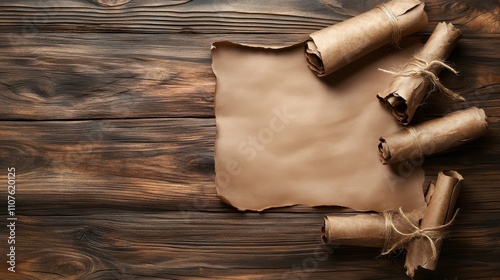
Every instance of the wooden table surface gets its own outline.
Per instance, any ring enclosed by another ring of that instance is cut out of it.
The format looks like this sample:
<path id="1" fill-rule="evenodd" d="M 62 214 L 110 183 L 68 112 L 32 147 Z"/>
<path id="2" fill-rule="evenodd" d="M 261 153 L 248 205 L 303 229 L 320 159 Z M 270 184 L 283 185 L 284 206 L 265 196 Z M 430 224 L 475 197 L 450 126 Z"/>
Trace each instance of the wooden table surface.
<path id="1" fill-rule="evenodd" d="M 236 1 L 222 0 L 1 0 L 0 5 L 0 175 L 2 184 L 0 210 L 0 279 L 393 279 L 405 279 L 404 256 L 378 257 L 379 249 L 331 247 L 321 245 L 319 233 L 323 214 L 340 210 L 335 208 L 309 208 L 300 206 L 276 209 L 260 213 L 236 211 L 219 200 L 215 192 L 213 151 L 215 136 L 214 100 L 215 78 L 211 69 L 210 44 L 219 40 L 266 44 L 290 44 L 305 40 L 310 33 L 370 9 L 383 1 L 303 0 Z M 456 149 L 428 158 L 424 166 L 429 180 L 441 169 L 455 169 L 464 175 L 465 181 L 457 204 L 461 211 L 443 248 L 435 279 L 494 279 L 500 276 L 500 4 L 498 0 L 472 1 L 431 0 L 425 5 L 431 22 L 419 36 L 428 36 L 439 21 L 447 20 L 462 29 L 464 36 L 450 59 L 461 72 L 459 77 L 443 72 L 442 82 L 468 99 L 465 103 L 451 102 L 437 95 L 430 98 L 417 118 L 428 119 L 471 106 L 483 107 L 489 117 L 490 131 L 486 137 Z M 15 274 L 7 270 L 10 247 L 8 243 L 7 170 L 15 167 L 16 192 L 15 197 Z"/>

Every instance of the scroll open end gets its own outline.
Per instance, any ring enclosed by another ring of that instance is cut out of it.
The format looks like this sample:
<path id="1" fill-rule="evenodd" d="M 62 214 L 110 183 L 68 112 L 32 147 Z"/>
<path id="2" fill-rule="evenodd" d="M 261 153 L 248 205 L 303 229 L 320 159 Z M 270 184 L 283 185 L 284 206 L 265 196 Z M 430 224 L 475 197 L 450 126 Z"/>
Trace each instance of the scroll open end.
<path id="1" fill-rule="evenodd" d="M 397 209 L 402 205 L 406 213 L 425 205 L 422 188 L 424 173 L 421 168 L 398 170 L 398 166 L 381 165 L 379 161 L 377 146 L 379 136 L 399 131 L 400 127 L 389 112 L 382 106 L 375 96 L 389 81 L 392 77 L 376 70 L 381 67 L 401 66 L 422 44 L 415 38 L 401 42 L 402 50 L 381 49 L 363 57 L 324 79 L 318 78 L 308 67 L 307 59 L 304 55 L 304 44 L 281 48 L 250 47 L 226 42 L 215 43 L 212 51 L 214 72 L 217 78 L 215 105 L 217 133 L 215 153 L 216 188 L 220 199 L 241 210 L 256 210 L 300 204 L 310 206 L 337 205 L 363 211 L 372 210 L 380 212 Z"/>

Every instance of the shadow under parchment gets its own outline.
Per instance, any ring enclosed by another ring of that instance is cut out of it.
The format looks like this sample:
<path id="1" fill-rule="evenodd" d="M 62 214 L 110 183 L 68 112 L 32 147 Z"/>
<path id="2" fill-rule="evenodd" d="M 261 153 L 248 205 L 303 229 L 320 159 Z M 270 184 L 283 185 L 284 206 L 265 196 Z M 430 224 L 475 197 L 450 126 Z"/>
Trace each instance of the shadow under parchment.
<path id="1" fill-rule="evenodd" d="M 420 167 L 409 171 L 395 166 L 386 166 L 380 163 L 377 146 L 379 137 L 402 129 L 389 113 L 383 108 L 375 96 L 393 77 L 377 70 L 379 68 L 390 69 L 402 66 L 422 44 L 416 39 L 403 41 L 403 50 L 381 49 L 355 62 L 325 78 L 319 78 L 307 67 L 303 44 L 277 49 L 244 46 L 227 42 L 215 43 L 213 47 L 213 70 L 217 78 L 215 105 L 217 132 L 215 147 L 216 186 L 219 197 L 240 210 L 263 210 L 267 208 L 300 204 L 311 206 L 336 205 L 363 211 L 376 211 L 397 210 L 400 206 L 407 212 L 425 206 L 422 188 L 424 173 Z"/>

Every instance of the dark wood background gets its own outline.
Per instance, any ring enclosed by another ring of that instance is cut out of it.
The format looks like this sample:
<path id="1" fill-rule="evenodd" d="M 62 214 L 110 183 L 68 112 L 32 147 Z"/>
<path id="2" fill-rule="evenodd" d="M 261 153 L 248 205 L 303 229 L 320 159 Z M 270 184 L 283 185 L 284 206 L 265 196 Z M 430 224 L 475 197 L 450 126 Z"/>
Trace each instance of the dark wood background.
<path id="1" fill-rule="evenodd" d="M 224 0 L 1 0 L 0 5 L 0 175 L 2 185 L 0 204 L 0 279 L 405 279 L 403 254 L 381 259 L 378 249 L 325 247 L 321 245 L 319 233 L 323 214 L 340 210 L 333 208 L 290 207 L 255 213 L 240 213 L 217 199 L 214 183 L 213 147 L 215 138 L 214 100 L 215 78 L 211 70 L 210 44 L 219 40 L 266 44 L 289 44 L 304 40 L 309 33 L 366 11 L 383 1 L 303 0 L 236 1 Z M 493 279 L 500 276 L 500 51 L 500 2 L 496 0 L 474 1 L 431 0 L 426 5 L 431 24 L 418 35 L 427 36 L 439 21 L 447 20 L 462 29 L 464 37 L 450 59 L 462 73 L 459 78 L 443 72 L 443 83 L 468 98 L 466 103 L 455 103 L 438 96 L 431 97 L 419 113 L 419 119 L 426 119 L 471 106 L 483 107 L 489 117 L 490 129 L 488 136 L 459 148 L 427 159 L 425 166 L 429 180 L 442 168 L 458 170 L 466 178 L 458 202 L 461 211 L 450 237 L 444 244 L 436 279 Z M 16 216 L 16 273 L 7 272 L 7 167 L 16 167 Z"/>

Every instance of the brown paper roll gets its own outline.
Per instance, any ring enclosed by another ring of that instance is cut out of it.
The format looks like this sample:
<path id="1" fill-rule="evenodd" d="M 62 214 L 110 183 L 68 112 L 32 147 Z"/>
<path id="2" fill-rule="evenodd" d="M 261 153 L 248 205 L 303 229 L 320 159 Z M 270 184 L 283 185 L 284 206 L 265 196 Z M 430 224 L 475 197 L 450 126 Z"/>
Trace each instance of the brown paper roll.
<path id="1" fill-rule="evenodd" d="M 422 49 L 412 58 L 400 72 L 393 72 L 396 76 L 387 87 L 377 96 L 382 103 L 388 107 L 399 123 L 406 125 L 411 121 L 416 110 L 424 98 L 429 92 L 432 82 L 430 82 L 427 75 L 422 70 L 426 69 L 437 76 L 444 66 L 440 62 L 447 58 L 462 36 L 461 32 L 451 24 L 447 24 L 441 21 L 437 26 L 429 39 Z"/>
<path id="2" fill-rule="evenodd" d="M 362 14 L 311 34 L 306 46 L 306 54 L 309 68 L 321 77 L 325 76 L 345 66 L 351 62 L 382 46 L 392 42 L 396 43 L 400 38 L 418 31 L 426 27 L 428 23 L 427 15 L 424 11 L 424 4 L 417 0 L 394 0 Z"/>
<path id="3" fill-rule="evenodd" d="M 455 204 L 460 190 L 460 185 L 463 178 L 460 174 L 455 171 L 443 171 L 438 174 L 437 182 L 431 184 L 427 193 L 428 207 L 420 224 L 420 229 L 431 228 L 441 226 L 449 222 L 453 216 Z M 432 258 L 433 253 L 430 242 L 426 239 L 422 238 L 418 238 L 410 241 L 408 245 L 405 267 L 407 268 L 407 273 L 410 277 L 414 276 L 415 271 L 419 266 L 429 270 L 435 270 L 438 260 L 443 238 L 433 240 L 437 250 L 437 254 L 436 258 Z"/>
<path id="4" fill-rule="evenodd" d="M 485 111 L 474 106 L 470 108 L 452 113 L 443 117 L 422 123 L 413 127 L 408 127 L 398 132 L 379 138 L 380 142 L 378 146 L 380 158 L 383 164 L 390 164 L 406 160 L 410 160 L 421 163 L 424 155 L 428 155 L 443 151 L 478 138 L 487 133 L 487 126 Z"/>
<path id="5" fill-rule="evenodd" d="M 370 247 L 384 248 L 387 244 L 394 243 L 400 240 L 402 236 L 396 232 L 390 229 L 385 217 L 380 214 L 358 214 L 353 216 L 327 215 L 324 218 L 321 237 L 324 244 L 331 244 Z M 412 232 L 411 225 L 398 214 L 393 214 L 393 220 L 394 226 L 405 232 Z M 421 212 L 415 211 L 408 215 L 410 219 L 414 224 L 418 224 L 418 217 Z"/>

